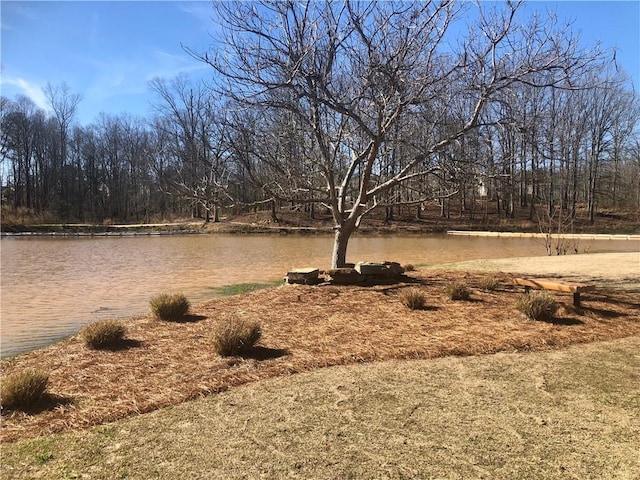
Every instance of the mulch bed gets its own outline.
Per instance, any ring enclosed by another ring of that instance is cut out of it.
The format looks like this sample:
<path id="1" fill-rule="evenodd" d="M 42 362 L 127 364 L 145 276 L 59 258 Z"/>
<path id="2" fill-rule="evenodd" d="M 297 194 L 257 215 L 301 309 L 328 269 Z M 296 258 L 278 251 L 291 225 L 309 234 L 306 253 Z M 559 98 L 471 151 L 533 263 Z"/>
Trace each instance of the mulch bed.
<path id="1" fill-rule="evenodd" d="M 640 300 L 637 295 L 601 288 L 583 295 L 582 308 L 579 312 L 572 305 L 572 295 L 559 293 L 555 295 L 562 306 L 554 322 L 539 322 L 526 319 L 514 306 L 521 289 L 513 286 L 509 276 L 501 274 L 499 290 L 488 292 L 479 288 L 486 273 L 442 272 L 413 272 L 402 284 L 369 286 L 286 286 L 218 299 L 195 306 L 186 322 L 165 322 L 146 316 L 126 319 L 127 340 L 120 349 L 112 351 L 89 350 L 78 335 L 56 344 L 2 362 L 2 376 L 28 368 L 37 368 L 50 373 L 49 394 L 41 406 L 29 413 L 2 411 L 0 441 L 10 441 L 96 425 L 161 408 L 265 378 L 288 375 L 328 366 L 395 359 L 425 359 L 453 355 L 471 355 L 559 348 L 575 344 L 640 335 Z M 258 321 L 264 331 L 258 347 L 245 357 L 222 358 L 213 351 L 211 337 L 217 321 L 229 313 Z M 424 291 L 427 301 L 426 309 L 414 311 L 405 307 L 397 297 L 402 289 L 416 286 Z M 446 294 L 447 286 L 456 280 L 465 282 L 473 291 L 471 301 L 451 301 Z"/>

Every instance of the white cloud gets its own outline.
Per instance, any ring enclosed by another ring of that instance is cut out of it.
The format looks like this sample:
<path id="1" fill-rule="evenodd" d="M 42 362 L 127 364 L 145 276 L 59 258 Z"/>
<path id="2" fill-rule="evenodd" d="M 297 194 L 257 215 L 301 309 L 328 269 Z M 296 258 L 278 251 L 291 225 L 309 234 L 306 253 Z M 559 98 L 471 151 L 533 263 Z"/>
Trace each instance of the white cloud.
<path id="1" fill-rule="evenodd" d="M 85 62 L 93 72 L 92 80 L 85 90 L 85 99 L 93 98 L 101 101 L 115 96 L 148 94 L 148 82 L 156 77 L 173 78 L 182 73 L 198 76 L 205 72 L 210 67 L 190 57 L 186 53 L 178 54 L 168 53 L 157 49 L 153 51 L 147 51 L 146 55 L 139 54 L 132 58 L 117 58 L 110 60 L 98 60 L 92 59 Z"/>
<path id="2" fill-rule="evenodd" d="M 146 75 L 146 80 L 150 80 L 156 77 L 172 78 L 182 73 L 186 74 L 204 71 L 211 67 L 189 56 L 186 52 L 179 55 L 158 50 L 154 54 L 155 60 Z"/>
<path id="3" fill-rule="evenodd" d="M 38 107 L 46 111 L 50 111 L 49 104 L 42 88 L 38 85 L 32 83 L 20 77 L 8 77 L 3 75 L 1 81 L 2 84 L 17 87 L 21 90 L 23 94 L 30 98 Z"/>
<path id="4" fill-rule="evenodd" d="M 186 13 L 196 18 L 204 23 L 208 25 L 213 15 L 213 10 L 212 5 L 208 2 L 181 2 L 178 6 L 181 11 Z"/>

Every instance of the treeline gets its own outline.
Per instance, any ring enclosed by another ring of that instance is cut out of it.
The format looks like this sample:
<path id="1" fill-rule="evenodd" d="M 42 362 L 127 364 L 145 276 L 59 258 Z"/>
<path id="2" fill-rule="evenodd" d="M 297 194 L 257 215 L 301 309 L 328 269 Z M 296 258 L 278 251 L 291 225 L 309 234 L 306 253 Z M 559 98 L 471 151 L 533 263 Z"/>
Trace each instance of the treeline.
<path id="1" fill-rule="evenodd" d="M 222 97 L 213 89 L 182 76 L 174 79 L 154 79 L 149 85 L 155 94 L 154 113 L 150 118 L 101 114 L 89 126 L 76 123 L 76 108 L 83 99 L 63 85 L 45 87 L 50 113 L 38 108 L 28 97 L 1 98 L 1 179 L 3 207 L 17 211 L 25 210 L 63 222 L 147 222 L 179 217 L 194 217 L 218 221 L 220 209 L 276 208 L 286 205 L 313 215 L 328 189 L 327 171 L 319 168 L 313 156 L 331 155 L 332 175 L 345 180 L 344 201 L 355 201 L 364 174 L 372 183 L 370 205 L 385 208 L 389 219 L 399 205 L 410 205 L 419 217 L 425 202 L 439 202 L 442 215 L 463 214 L 472 217 L 494 209 L 509 218 L 519 206 L 529 208 L 530 217 L 564 215 L 571 219 L 580 208 L 594 222 L 598 208 L 640 210 L 640 104 L 629 80 L 613 64 L 604 63 L 581 79 L 581 87 L 539 88 L 544 79 L 530 77 L 501 89 L 473 120 L 472 129 L 467 126 L 471 104 L 460 103 L 443 88 L 435 92 L 431 104 L 403 105 L 401 121 L 395 121 L 379 141 L 377 158 L 368 172 L 361 172 L 353 157 L 367 138 L 320 114 L 323 131 L 331 131 L 331 148 L 325 150 L 313 127 L 314 104 L 302 105 L 296 113 L 281 107 L 292 98 L 271 98 L 254 111 L 232 97 Z M 434 137 L 447 138 L 447 131 L 463 133 L 432 151 L 424 152 L 420 147 Z M 416 172 L 376 194 L 378 187 L 401 173 L 410 162 Z M 368 73 L 378 75 L 376 82 L 393 81 L 381 70 Z M 301 123 L 299 116 L 303 110 L 311 121 Z"/>

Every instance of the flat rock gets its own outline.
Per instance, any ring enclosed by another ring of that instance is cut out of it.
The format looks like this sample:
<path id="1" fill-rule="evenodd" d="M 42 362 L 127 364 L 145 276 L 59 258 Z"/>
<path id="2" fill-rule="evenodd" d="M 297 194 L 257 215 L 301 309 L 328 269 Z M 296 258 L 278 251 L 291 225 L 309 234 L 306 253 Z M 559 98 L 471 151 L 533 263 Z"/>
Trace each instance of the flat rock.
<path id="1" fill-rule="evenodd" d="M 365 279 L 353 268 L 338 268 L 336 269 L 332 269 L 325 271 L 328 278 L 331 283 L 347 285 L 360 283 Z"/>
<path id="2" fill-rule="evenodd" d="M 315 284 L 319 282 L 319 268 L 299 268 L 297 269 L 293 269 L 287 272 L 285 279 L 286 282 L 290 284 L 303 284 L 307 285 L 311 284 Z"/>
<path id="3" fill-rule="evenodd" d="M 358 262 L 355 267 L 355 270 L 362 275 L 389 278 L 397 277 L 404 274 L 404 269 L 399 263 L 386 261 L 384 262 Z"/>

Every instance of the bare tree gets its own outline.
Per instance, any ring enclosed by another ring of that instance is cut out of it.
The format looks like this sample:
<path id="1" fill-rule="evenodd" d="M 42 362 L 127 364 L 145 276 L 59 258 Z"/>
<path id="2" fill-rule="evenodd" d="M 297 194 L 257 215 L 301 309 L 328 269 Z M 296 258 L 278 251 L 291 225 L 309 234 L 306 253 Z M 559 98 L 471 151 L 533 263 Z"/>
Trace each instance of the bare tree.
<path id="1" fill-rule="evenodd" d="M 594 57 L 578 50 L 575 41 L 553 23 L 534 20 L 526 25 L 517 23 L 518 4 L 506 3 L 503 9 L 479 5 L 478 24 L 472 27 L 466 41 L 455 43 L 457 32 L 450 27 L 460 19 L 461 8 L 452 2 L 288 2 L 225 2 L 214 4 L 223 34 L 211 52 L 191 53 L 214 67 L 221 76 L 216 88 L 238 103 L 239 107 L 268 109 L 275 114 L 286 112 L 312 136 L 312 147 L 304 157 L 324 179 L 322 192 L 316 191 L 313 200 L 325 204 L 332 212 L 335 228 L 332 267 L 344 266 L 349 238 L 369 211 L 386 202 L 392 189 L 438 170 L 436 156 L 480 126 L 479 118 L 501 92 L 521 83 L 538 88 L 573 86 Z M 394 135 L 418 115 L 424 120 L 419 138 Z M 402 167 L 385 169 L 385 159 L 403 145 Z"/>
<path id="2" fill-rule="evenodd" d="M 71 93 L 69 86 L 65 83 L 54 85 L 48 82 L 43 90 L 46 97 L 53 112 L 56 121 L 58 132 L 58 148 L 56 154 L 57 160 L 54 172 L 54 180 L 59 199 L 67 200 L 68 179 L 65 170 L 68 158 L 68 145 L 71 126 L 76 114 L 78 106 L 82 99 L 82 95 Z M 71 206 L 69 202 L 65 202 L 59 206 L 60 212 L 63 216 L 68 216 L 70 212 Z"/>
<path id="3" fill-rule="evenodd" d="M 207 223 L 211 218 L 215 222 L 219 221 L 219 208 L 226 200 L 225 187 L 228 174 L 225 159 L 226 155 L 224 150 L 225 124 L 216 117 L 219 113 L 215 111 L 216 104 L 203 85 L 199 84 L 194 86 L 185 76 L 180 76 L 169 82 L 163 79 L 157 78 L 151 81 L 150 86 L 159 98 L 155 105 L 157 112 L 167 121 L 156 123 L 156 127 L 168 128 L 173 141 L 171 146 L 173 157 L 176 161 L 174 176 L 162 179 L 169 185 L 167 192 L 191 199 L 195 204 L 194 216 L 198 216 L 198 210 L 203 208 Z"/>

